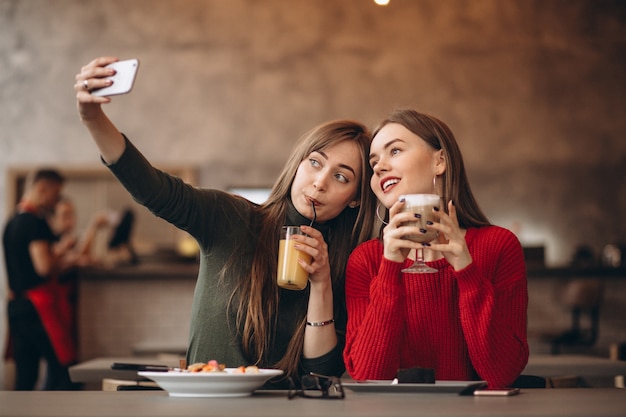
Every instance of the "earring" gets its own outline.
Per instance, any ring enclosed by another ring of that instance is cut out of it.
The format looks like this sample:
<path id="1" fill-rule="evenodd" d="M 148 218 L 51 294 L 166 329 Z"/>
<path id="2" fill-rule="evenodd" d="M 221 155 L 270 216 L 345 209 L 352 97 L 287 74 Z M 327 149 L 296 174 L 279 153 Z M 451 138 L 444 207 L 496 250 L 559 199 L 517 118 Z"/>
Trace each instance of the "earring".
<path id="1" fill-rule="evenodd" d="M 439 195 L 438 191 L 437 190 L 436 179 L 437 181 L 437 175 L 434 175 L 433 180 L 433 194 Z"/>
<path id="2" fill-rule="evenodd" d="M 378 219 L 382 222 L 382 224 L 386 225 L 389 223 L 386 221 L 382 218 L 381 217 L 379 213 L 380 205 L 381 207 L 381 202 L 378 202 L 376 209 L 376 215 Z"/>
<path id="3" fill-rule="evenodd" d="M 357 207 L 358 207 L 358 203 L 356 202 L 352 202 L 348 204 L 349 207 L 353 209 Z"/>

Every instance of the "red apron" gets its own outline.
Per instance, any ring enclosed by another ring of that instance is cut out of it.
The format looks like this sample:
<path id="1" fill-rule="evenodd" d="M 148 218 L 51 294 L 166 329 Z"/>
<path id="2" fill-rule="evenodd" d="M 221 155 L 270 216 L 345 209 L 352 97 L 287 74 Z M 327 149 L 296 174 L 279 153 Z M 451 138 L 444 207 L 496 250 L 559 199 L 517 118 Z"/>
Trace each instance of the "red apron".
<path id="1" fill-rule="evenodd" d="M 69 292 L 71 289 L 68 285 L 60 284 L 54 279 L 39 286 L 26 291 L 26 296 L 32 303 L 37 311 L 43 326 L 49 338 L 58 360 L 63 365 L 68 365 L 76 361 L 76 352 L 72 330 L 73 322 L 73 307 L 69 299 Z"/>

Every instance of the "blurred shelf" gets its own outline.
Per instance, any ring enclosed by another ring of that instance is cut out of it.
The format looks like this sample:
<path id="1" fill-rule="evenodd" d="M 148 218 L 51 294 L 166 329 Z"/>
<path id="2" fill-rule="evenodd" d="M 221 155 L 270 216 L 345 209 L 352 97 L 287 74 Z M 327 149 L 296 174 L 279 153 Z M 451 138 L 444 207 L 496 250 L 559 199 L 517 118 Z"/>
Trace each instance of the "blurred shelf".
<path id="1" fill-rule="evenodd" d="M 131 279 L 141 280 L 146 279 L 197 279 L 199 266 L 198 261 L 180 261 L 178 262 L 140 262 L 135 265 L 130 265 L 118 266 L 110 269 L 104 268 L 85 268 L 80 271 L 80 278 L 86 280 L 109 280 L 122 279 L 126 280 Z"/>
<path id="2" fill-rule="evenodd" d="M 564 278 L 568 279 L 573 278 L 596 278 L 619 279 L 626 279 L 626 268 L 596 267 L 577 268 L 569 267 L 551 268 L 532 266 L 527 266 L 527 276 L 529 279 L 534 278 Z"/>

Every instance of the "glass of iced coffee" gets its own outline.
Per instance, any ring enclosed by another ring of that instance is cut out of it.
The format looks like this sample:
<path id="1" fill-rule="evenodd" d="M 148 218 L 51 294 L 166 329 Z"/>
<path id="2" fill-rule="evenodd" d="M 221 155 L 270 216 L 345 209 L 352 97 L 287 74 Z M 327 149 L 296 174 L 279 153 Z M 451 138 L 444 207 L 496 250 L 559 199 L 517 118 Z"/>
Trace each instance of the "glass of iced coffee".
<path id="1" fill-rule="evenodd" d="M 283 226 L 281 230 L 279 246 L 277 276 L 277 285 L 283 288 L 294 290 L 301 290 L 305 288 L 308 282 L 308 272 L 298 263 L 298 259 L 302 259 L 307 263 L 311 263 L 311 256 L 294 248 L 296 241 L 292 239 L 294 235 L 304 235 L 299 226 Z"/>
<path id="2" fill-rule="evenodd" d="M 409 222 L 404 224 L 415 226 L 427 231 L 426 233 L 413 234 L 405 236 L 405 238 L 419 243 L 427 243 L 432 241 L 438 237 L 437 231 L 427 228 L 426 225 L 429 221 L 433 223 L 437 221 L 433 212 L 434 207 L 440 207 L 441 198 L 435 194 L 410 194 L 401 196 L 405 201 L 403 211 L 418 214 L 415 221 Z M 423 247 L 416 249 L 416 260 L 412 265 L 402 270 L 402 272 L 417 273 L 428 273 L 437 272 L 437 269 L 431 267 L 425 264 L 423 256 Z"/>

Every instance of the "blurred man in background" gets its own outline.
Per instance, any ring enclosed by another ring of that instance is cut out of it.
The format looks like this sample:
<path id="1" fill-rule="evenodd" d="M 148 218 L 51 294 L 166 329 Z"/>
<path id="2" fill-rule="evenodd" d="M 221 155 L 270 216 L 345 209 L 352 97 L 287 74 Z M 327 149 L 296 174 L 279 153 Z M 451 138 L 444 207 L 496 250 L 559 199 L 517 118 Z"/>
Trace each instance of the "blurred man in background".
<path id="1" fill-rule="evenodd" d="M 39 363 L 42 358 L 47 362 L 47 372 L 44 390 L 61 390 L 72 389 L 67 366 L 76 360 L 76 351 L 69 334 L 70 330 L 64 325 L 59 305 L 60 295 L 56 279 L 66 267 L 61 246 L 53 251 L 53 243 L 57 240 L 46 219 L 59 200 L 64 183 L 64 177 L 54 169 L 42 169 L 35 172 L 28 178 L 24 195 L 17 207 L 16 212 L 6 225 L 3 235 L 4 253 L 9 286 L 8 319 L 10 334 L 10 352 L 15 360 L 16 370 L 15 390 L 34 390 L 39 374 Z"/>

